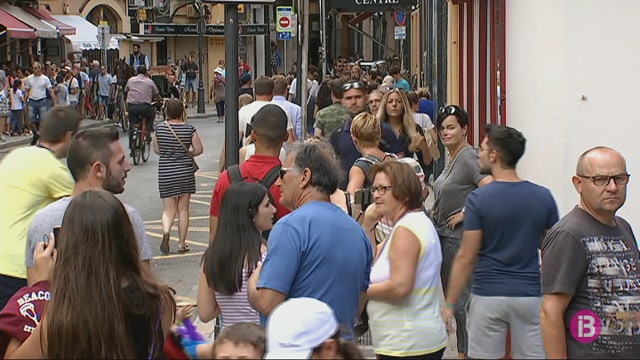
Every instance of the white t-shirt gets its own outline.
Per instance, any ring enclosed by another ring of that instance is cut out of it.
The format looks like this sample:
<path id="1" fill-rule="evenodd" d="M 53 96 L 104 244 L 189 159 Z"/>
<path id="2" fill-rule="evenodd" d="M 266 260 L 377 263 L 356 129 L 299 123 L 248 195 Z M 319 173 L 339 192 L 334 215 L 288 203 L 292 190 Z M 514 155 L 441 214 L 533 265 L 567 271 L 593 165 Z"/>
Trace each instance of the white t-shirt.
<path id="1" fill-rule="evenodd" d="M 37 77 L 33 74 L 28 76 L 25 80 L 25 89 L 27 90 L 29 95 L 29 99 L 34 100 L 40 100 L 46 98 L 46 93 L 51 87 L 51 83 L 48 77 L 43 74 Z"/>
<path id="2" fill-rule="evenodd" d="M 389 256 L 391 243 L 394 239 L 395 231 L 400 227 L 407 229 L 414 234 L 420 243 L 420 249 L 413 289 L 410 295 L 403 299 L 390 302 L 375 300 L 369 300 L 367 307 L 374 351 L 377 354 L 400 357 L 435 352 L 445 347 L 448 341 L 448 337 L 440 313 L 439 291 L 440 287 L 440 269 L 442 262 L 442 254 L 438 234 L 433 224 L 423 211 L 408 213 L 397 222 L 383 247 L 382 252 L 372 268 L 370 276 L 371 284 L 382 283 L 390 279 L 391 266 Z"/>
<path id="3" fill-rule="evenodd" d="M 308 89 L 307 89 L 312 96 L 316 97 L 319 90 L 319 85 L 317 81 L 313 79 L 310 90 Z M 294 97 L 296 94 L 297 88 L 297 78 L 294 78 L 292 82 L 289 90 L 289 94 L 292 94 Z"/>
<path id="4" fill-rule="evenodd" d="M 23 96 L 24 96 L 23 92 L 19 89 L 18 88 L 15 92 L 11 91 L 13 99 L 12 100 L 11 106 L 11 110 L 21 110 L 24 108 L 23 103 Z"/>
<path id="5" fill-rule="evenodd" d="M 269 104 L 274 104 L 271 102 L 257 100 L 247 105 L 246 105 L 240 109 L 238 114 L 239 122 L 239 135 L 243 146 L 249 145 L 250 137 L 247 137 L 245 133 L 247 125 L 251 123 L 252 117 L 263 107 Z M 288 122 L 287 126 L 287 130 L 292 129 L 293 127 L 292 122 L 288 114 L 287 108 L 286 110 L 280 105 L 276 104 L 282 108 L 287 116 Z"/>
<path id="6" fill-rule="evenodd" d="M 256 150 L 255 144 L 250 144 L 246 146 L 245 157 L 244 161 L 247 161 L 251 156 L 255 154 L 255 150 Z M 287 154 L 283 148 L 280 149 L 279 158 L 283 164 L 286 159 Z"/>
<path id="7" fill-rule="evenodd" d="M 419 125 L 421 129 L 425 130 L 425 133 L 435 127 L 429 115 L 420 113 L 414 113 L 414 118 L 415 122 Z"/>
<path id="8" fill-rule="evenodd" d="M 77 79 L 74 77 L 72 77 L 69 83 L 69 80 L 65 80 L 64 84 L 68 87 L 69 91 L 69 95 L 68 96 L 69 102 L 78 102 L 79 98 L 79 91 L 74 94 L 71 93 L 71 90 L 78 88 L 79 86 Z"/>

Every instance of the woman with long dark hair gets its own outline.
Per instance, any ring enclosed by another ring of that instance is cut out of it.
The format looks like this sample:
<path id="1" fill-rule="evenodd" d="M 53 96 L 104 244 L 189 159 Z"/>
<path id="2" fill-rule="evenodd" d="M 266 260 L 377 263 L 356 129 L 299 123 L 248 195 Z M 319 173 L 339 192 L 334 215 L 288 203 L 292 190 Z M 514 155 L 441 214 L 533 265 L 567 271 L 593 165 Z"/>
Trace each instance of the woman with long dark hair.
<path id="1" fill-rule="evenodd" d="M 276 210 L 271 201 L 267 189 L 259 183 L 241 182 L 229 187 L 222 201 L 218 226 L 212 242 L 203 256 L 202 270 L 199 276 L 198 301 L 199 316 L 202 321 L 207 322 L 221 314 L 224 320 L 223 327 L 242 322 L 259 322 L 259 313 L 249 305 L 247 294 L 247 281 L 267 247 L 261 233 L 273 227 L 273 220 Z"/>
<path id="2" fill-rule="evenodd" d="M 54 253 L 55 264 L 52 277 L 51 291 L 53 295 L 45 315 L 32 335 L 11 356 L 15 358 L 30 358 L 73 359 L 90 358 L 97 359 L 136 358 L 153 359 L 162 357 L 164 342 L 175 314 L 175 303 L 169 288 L 159 284 L 147 273 L 141 270 L 135 232 L 123 204 L 112 194 L 103 190 L 89 190 L 74 198 L 66 211 Z"/>

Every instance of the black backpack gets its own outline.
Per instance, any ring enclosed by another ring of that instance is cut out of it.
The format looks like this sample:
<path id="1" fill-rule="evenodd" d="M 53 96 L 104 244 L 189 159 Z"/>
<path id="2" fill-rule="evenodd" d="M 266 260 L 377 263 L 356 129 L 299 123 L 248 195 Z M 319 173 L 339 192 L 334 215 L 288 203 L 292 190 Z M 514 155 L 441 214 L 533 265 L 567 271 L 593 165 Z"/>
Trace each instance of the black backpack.
<path id="1" fill-rule="evenodd" d="M 382 161 L 376 157 L 368 155 L 359 158 L 354 162 L 353 166 L 356 166 L 362 170 L 365 174 L 365 181 L 361 190 L 357 190 L 355 196 L 355 203 L 360 205 L 363 212 L 365 211 L 368 206 L 372 204 L 373 200 L 373 197 L 370 191 L 370 187 L 373 182 L 370 175 L 370 170 L 371 166 Z"/>
<path id="2" fill-rule="evenodd" d="M 270 191 L 271 186 L 273 185 L 278 178 L 281 167 L 281 165 L 278 165 L 271 169 L 263 178 L 259 180 L 255 178 L 244 178 L 241 172 L 238 164 L 227 167 L 227 171 L 232 184 L 238 183 L 247 180 L 254 180 L 251 182 L 258 182 L 264 186 L 267 190 L 267 194 L 269 197 L 271 203 L 275 206 L 276 202 L 274 200 L 273 196 Z M 268 237 L 269 231 L 265 231 L 263 234 L 266 240 Z M 274 224 L 278 220 L 277 215 L 274 218 Z"/>

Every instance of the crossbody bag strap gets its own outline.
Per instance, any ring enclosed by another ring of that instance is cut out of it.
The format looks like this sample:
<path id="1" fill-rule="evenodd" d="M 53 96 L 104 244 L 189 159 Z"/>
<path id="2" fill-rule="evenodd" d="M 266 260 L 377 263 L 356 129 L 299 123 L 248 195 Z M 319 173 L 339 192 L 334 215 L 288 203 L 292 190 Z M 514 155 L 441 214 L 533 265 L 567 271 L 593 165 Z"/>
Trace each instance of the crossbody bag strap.
<path id="1" fill-rule="evenodd" d="M 262 185 L 266 187 L 269 191 L 270 188 L 275 182 L 278 179 L 280 170 L 281 169 L 281 165 L 277 165 L 277 166 L 271 169 L 265 176 L 261 181 Z"/>
<path id="2" fill-rule="evenodd" d="M 182 141 L 175 132 L 171 126 L 166 120 L 165 123 L 166 124 L 176 140 L 177 140 L 186 152 L 191 159 L 194 160 L 194 158 L 192 154 L 190 153 L 188 149 Z"/>

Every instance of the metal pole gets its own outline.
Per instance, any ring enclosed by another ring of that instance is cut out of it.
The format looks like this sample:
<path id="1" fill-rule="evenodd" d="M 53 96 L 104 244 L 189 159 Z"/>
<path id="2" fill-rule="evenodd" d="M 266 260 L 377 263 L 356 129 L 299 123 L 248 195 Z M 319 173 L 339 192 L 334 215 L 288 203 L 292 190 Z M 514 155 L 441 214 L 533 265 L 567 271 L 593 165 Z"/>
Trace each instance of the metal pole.
<path id="1" fill-rule="evenodd" d="M 204 9 L 201 1 L 198 0 L 199 4 L 197 32 L 198 32 L 198 54 L 199 52 L 198 61 L 199 77 L 198 88 L 197 111 L 198 114 L 205 114 L 205 93 L 204 88 L 203 69 L 204 51 L 203 53 L 204 43 L 203 45 L 204 40 L 205 24 L 203 13 Z"/>
<path id="2" fill-rule="evenodd" d="M 270 30 L 269 17 L 271 9 L 270 5 L 265 4 L 263 7 L 263 15 L 264 23 L 267 27 L 267 31 L 264 37 L 265 64 L 265 72 L 266 76 L 274 76 L 271 64 L 271 47 Z"/>
<path id="3" fill-rule="evenodd" d="M 238 92 L 239 88 L 238 69 L 238 17 L 237 4 L 225 4 L 226 23 L 225 21 L 225 49 L 227 70 L 226 73 L 226 87 L 225 91 L 226 103 L 225 139 L 226 153 L 226 163 L 227 167 L 239 163 L 239 134 L 238 111 Z"/>
<path id="4" fill-rule="evenodd" d="M 303 26 L 303 33 L 302 40 L 303 38 L 302 55 L 302 72 L 303 76 L 308 74 L 309 63 L 309 8 L 309 1 L 303 1 L 303 11 L 304 15 Z M 301 89 L 302 97 L 300 98 L 302 110 L 302 137 L 301 141 L 306 138 L 307 130 L 307 120 L 308 114 L 307 110 L 308 90 L 309 92 L 308 85 L 306 78 L 302 80 L 299 86 Z"/>
<path id="5" fill-rule="evenodd" d="M 321 59 L 322 73 L 322 77 L 319 81 L 323 80 L 327 74 L 327 55 L 326 32 L 326 0 L 319 0 L 320 12 L 320 19 L 321 41 Z"/>
<path id="6" fill-rule="evenodd" d="M 296 9 L 295 11 L 297 15 L 297 40 L 298 44 L 297 49 L 297 59 L 296 63 L 297 67 L 296 84 L 297 82 L 296 91 L 296 97 L 295 102 L 301 106 L 303 106 L 304 102 L 302 98 L 302 87 L 301 83 L 305 74 L 302 71 L 302 57 L 303 35 L 301 26 L 303 18 L 302 10 L 302 6 L 303 0 L 297 0 Z"/>

